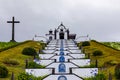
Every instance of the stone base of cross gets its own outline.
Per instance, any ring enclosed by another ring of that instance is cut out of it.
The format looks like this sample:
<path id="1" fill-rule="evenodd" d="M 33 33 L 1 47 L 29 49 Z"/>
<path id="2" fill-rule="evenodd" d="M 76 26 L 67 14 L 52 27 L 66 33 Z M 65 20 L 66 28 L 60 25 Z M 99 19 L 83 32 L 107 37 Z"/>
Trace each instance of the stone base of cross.
<path id="1" fill-rule="evenodd" d="M 14 40 L 10 40 L 10 42 L 17 42 Z"/>

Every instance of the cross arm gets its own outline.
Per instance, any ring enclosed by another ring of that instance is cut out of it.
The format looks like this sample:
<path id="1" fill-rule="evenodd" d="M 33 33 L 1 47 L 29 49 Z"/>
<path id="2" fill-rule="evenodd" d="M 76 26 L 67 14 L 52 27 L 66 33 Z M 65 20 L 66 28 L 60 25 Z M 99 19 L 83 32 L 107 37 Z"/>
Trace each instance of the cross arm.
<path id="1" fill-rule="evenodd" d="M 15 22 L 11 21 L 7 21 L 7 23 L 20 23 L 20 21 L 13 21 Z"/>

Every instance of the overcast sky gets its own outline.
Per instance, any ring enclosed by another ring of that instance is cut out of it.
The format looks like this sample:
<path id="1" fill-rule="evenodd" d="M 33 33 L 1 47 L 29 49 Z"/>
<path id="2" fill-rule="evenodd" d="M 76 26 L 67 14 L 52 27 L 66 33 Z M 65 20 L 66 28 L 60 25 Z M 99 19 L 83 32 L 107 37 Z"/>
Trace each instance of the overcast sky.
<path id="1" fill-rule="evenodd" d="M 46 33 L 48 33 L 48 30 L 51 29 L 57 28 L 60 24 L 62 22 L 68 28 L 69 28 L 71 33 L 76 33 L 78 37 L 79 36 L 83 36 L 89 34 L 90 38 L 100 41 L 120 41 L 120 0 L 0 0 L 0 41 L 9 41 L 11 38 L 11 31 L 12 27 L 11 24 L 6 23 L 7 21 L 12 19 L 12 16 L 15 16 L 15 20 L 19 20 L 21 22 L 16 24 L 15 25 L 15 33 L 16 31 L 15 37 L 16 41 L 21 41 L 28 40 L 33 38 L 35 34 L 45 36 Z"/>

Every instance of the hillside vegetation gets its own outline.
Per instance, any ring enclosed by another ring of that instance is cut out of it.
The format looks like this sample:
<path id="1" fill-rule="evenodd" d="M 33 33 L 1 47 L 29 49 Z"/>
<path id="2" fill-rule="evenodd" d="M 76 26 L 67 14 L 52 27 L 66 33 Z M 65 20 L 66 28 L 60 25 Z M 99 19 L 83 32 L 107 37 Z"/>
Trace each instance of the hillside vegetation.
<path id="1" fill-rule="evenodd" d="M 110 47 L 108 47 L 105 45 L 101 43 L 94 41 L 90 41 L 90 46 L 87 46 L 82 49 L 84 50 L 86 55 L 90 54 L 91 60 L 91 64 L 94 64 L 96 59 L 98 60 L 99 73 L 101 73 L 105 74 L 105 75 L 107 78 L 108 80 L 108 76 L 109 72 L 112 73 L 113 80 L 116 80 L 114 75 L 114 71 L 116 64 L 120 63 L 120 51 Z M 99 50 L 103 52 L 103 55 L 101 56 L 93 56 L 92 52 L 93 53 L 94 51 L 98 50 Z"/>
<path id="2" fill-rule="evenodd" d="M 31 47 L 35 49 L 37 50 L 35 51 L 37 51 L 42 48 L 40 43 L 38 42 L 30 41 L 28 41 L 15 47 L 13 47 L 7 50 L 0 52 L 0 65 L 3 65 L 7 67 L 9 71 L 9 76 L 6 78 L 0 78 L 0 80 L 10 80 L 11 74 L 13 72 L 14 72 L 15 80 L 17 80 L 17 76 L 20 75 L 18 74 L 25 71 L 25 60 L 28 59 L 33 59 L 33 57 L 24 55 L 21 53 L 24 48 L 27 47 Z M 5 61 L 9 60 L 19 63 L 17 64 L 19 65 L 10 65 L 4 64 Z"/>
<path id="3" fill-rule="evenodd" d="M 111 47 L 115 49 L 120 50 L 120 42 L 101 42 L 105 45 Z"/>

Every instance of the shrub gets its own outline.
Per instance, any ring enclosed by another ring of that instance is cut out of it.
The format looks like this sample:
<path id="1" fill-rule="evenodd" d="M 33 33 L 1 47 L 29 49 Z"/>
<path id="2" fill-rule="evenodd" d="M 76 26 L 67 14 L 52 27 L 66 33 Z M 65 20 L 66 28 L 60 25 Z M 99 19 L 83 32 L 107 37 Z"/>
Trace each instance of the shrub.
<path id="1" fill-rule="evenodd" d="M 99 50 L 97 50 L 93 52 L 93 56 L 102 56 L 103 54 L 103 52 Z"/>
<path id="2" fill-rule="evenodd" d="M 115 73 L 116 79 L 120 79 L 120 64 L 119 64 L 117 65 L 116 65 L 115 69 Z"/>
<path id="3" fill-rule="evenodd" d="M 90 42 L 88 41 L 84 41 L 83 43 L 82 41 L 82 46 L 90 46 Z"/>
<path id="4" fill-rule="evenodd" d="M 20 73 L 19 77 L 18 75 L 18 80 L 42 80 L 47 76 L 35 77 L 32 75 L 31 75 L 24 73 Z"/>
<path id="5" fill-rule="evenodd" d="M 8 69 L 4 66 L 0 66 L 0 78 L 6 78 L 8 75 Z"/>
<path id="6" fill-rule="evenodd" d="M 19 65 L 19 62 L 15 60 L 6 58 L 7 59 L 4 59 L 3 63 L 9 65 Z"/>
<path id="7" fill-rule="evenodd" d="M 28 47 L 26 48 L 24 48 L 22 52 L 22 54 L 27 55 L 33 56 L 36 55 L 36 50 L 34 48 Z"/>
<path id="8" fill-rule="evenodd" d="M 28 64 L 28 68 L 45 68 L 45 66 L 37 64 L 38 63 L 33 62 L 29 62 Z"/>

